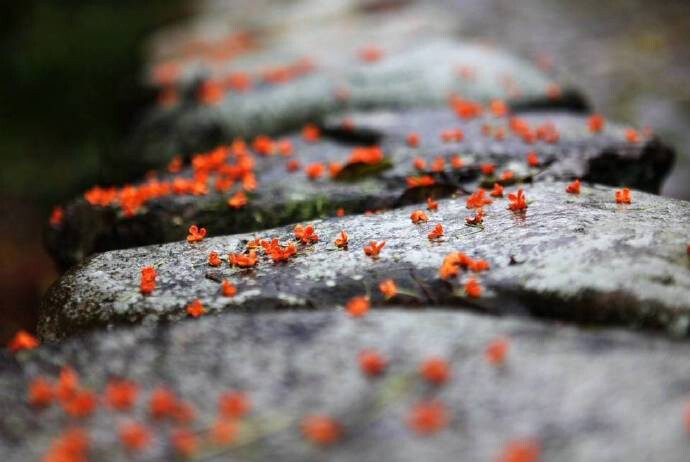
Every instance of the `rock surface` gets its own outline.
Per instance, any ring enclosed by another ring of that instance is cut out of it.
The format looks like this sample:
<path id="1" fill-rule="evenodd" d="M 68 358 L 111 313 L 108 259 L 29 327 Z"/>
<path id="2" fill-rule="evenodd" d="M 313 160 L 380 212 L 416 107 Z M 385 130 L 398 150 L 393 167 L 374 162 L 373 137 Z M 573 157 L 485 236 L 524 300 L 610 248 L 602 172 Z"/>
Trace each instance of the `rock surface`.
<path id="1" fill-rule="evenodd" d="M 358 215 L 313 222 L 320 242 L 299 248 L 298 254 L 288 262 L 274 263 L 263 255 L 254 269 L 232 268 L 226 262 L 227 253 L 244 252 L 248 241 L 256 237 L 280 239 L 284 243 L 293 238 L 292 226 L 248 234 L 212 238 L 193 244 L 182 242 L 108 252 L 97 255 L 64 275 L 48 292 L 40 312 L 39 333 L 44 339 L 55 340 L 94 328 L 159 319 L 180 319 L 187 316 L 185 307 L 197 297 L 211 313 L 228 310 L 254 312 L 261 309 L 310 308 L 324 309 L 343 304 L 354 295 L 370 294 L 375 304 L 385 303 L 377 288 L 379 282 L 390 277 L 413 295 L 399 295 L 397 301 L 410 305 L 452 305 L 477 311 L 530 314 L 585 323 L 622 324 L 645 328 L 660 328 L 682 336 L 690 333 L 690 278 L 686 230 L 690 228 L 690 203 L 634 191 L 632 205 L 616 204 L 613 189 L 600 186 L 584 186 L 580 195 L 566 194 L 566 183 L 539 182 L 525 187 L 529 206 L 525 212 L 507 211 L 508 200 L 502 198 L 485 207 L 484 227 L 467 226 L 464 219 L 472 212 L 466 209 L 464 197 L 439 201 L 438 212 L 428 212 L 429 223 L 414 225 L 409 217 L 418 204 L 371 216 Z M 442 282 L 438 273 L 445 255 L 461 250 L 471 257 L 488 260 L 492 269 L 476 276 L 485 290 L 480 299 L 469 299 L 461 290 L 468 274 Z M 148 264 L 157 267 L 159 287 L 148 297 L 139 293 L 140 269 Z M 362 250 L 371 240 L 387 242 L 378 259 L 367 257 Z M 224 277 L 237 285 L 238 294 L 231 298 L 221 296 L 219 284 Z M 339 250 L 333 242 L 343 229 L 350 235 L 349 250 Z M 426 237 L 438 222 L 444 224 L 445 237 L 432 243 Z M 217 251 L 224 260 L 220 267 L 211 267 L 207 262 L 210 251 Z"/>
<path id="2" fill-rule="evenodd" d="M 540 107 L 584 109 L 586 104 L 578 93 L 558 87 L 549 75 L 528 61 L 509 55 L 490 45 L 459 40 L 453 34 L 453 19 L 434 6 L 412 3 L 382 10 L 360 8 L 357 2 L 271 2 L 249 10 L 206 6 L 189 25 L 179 25 L 159 32 L 151 45 L 152 83 L 161 87 L 162 95 L 174 94 L 176 99 L 152 109 L 133 138 L 126 161 L 141 166 L 140 171 L 161 166 L 174 155 L 196 153 L 237 136 L 276 135 L 299 127 L 308 122 L 318 122 L 326 116 L 342 110 L 438 106 L 452 93 L 483 102 L 498 99 L 511 100 L 521 107 Z M 208 101 L 198 96 L 209 86 L 216 86 L 222 95 Z M 237 78 L 245 82 L 238 87 Z"/>
<path id="3" fill-rule="evenodd" d="M 50 228 L 47 235 L 48 247 L 60 265 L 66 269 L 94 252 L 172 241 L 182 239 L 189 223 L 200 223 L 214 235 L 252 231 L 333 215 L 341 208 L 350 213 L 389 208 L 417 201 L 432 193 L 436 198 L 450 195 L 458 189 L 473 189 L 479 184 L 489 188 L 497 178 L 480 175 L 480 163 L 494 163 L 499 175 L 510 168 L 516 174 L 513 180 L 579 179 L 613 185 L 621 185 L 656 192 L 673 162 L 673 152 L 655 138 L 643 139 L 635 144 L 625 140 L 625 127 L 608 122 L 601 133 L 592 134 L 588 131 L 586 118 L 565 113 L 526 114 L 519 116 L 535 133 L 544 127 L 554 127 L 559 136 L 558 141 L 538 139 L 531 144 L 509 128 L 509 119 L 488 114 L 468 119 L 459 117 L 449 109 L 358 113 L 326 120 L 321 141 L 314 143 L 305 142 L 299 134 L 288 137 L 294 151 L 291 157 L 253 155 L 258 189 L 250 194 L 250 205 L 238 210 L 230 209 L 225 202 L 235 191 L 216 192 L 214 175 L 206 181 L 210 193 L 200 196 L 167 196 L 150 200 L 132 217 L 123 216 L 118 208 L 93 206 L 81 198 L 66 206 L 64 223 Z M 331 163 L 345 164 L 354 146 L 377 144 L 383 149 L 384 160 L 368 170 L 359 167 L 346 170 L 340 181 L 330 181 L 327 166 Z M 408 189 L 405 178 L 429 173 L 435 177 L 436 185 L 430 188 Z M 316 181 L 308 180 L 305 167 L 322 162 L 327 171 Z M 442 133 L 450 129 L 461 129 L 464 136 L 461 142 L 442 143 Z M 537 153 L 541 164 L 530 169 L 525 159 L 530 151 Z M 431 172 L 431 165 L 438 156 L 444 158 L 442 173 Z M 421 142 L 417 148 L 406 145 L 406 137 L 416 132 Z M 412 162 L 418 157 L 426 161 L 426 171 L 415 169 Z M 452 168 L 451 160 L 457 154 L 463 161 L 463 168 Z M 176 177 L 193 178 L 193 168 L 188 166 Z M 296 160 L 300 170 L 288 174 L 287 164 Z M 165 174 L 159 179 L 171 181 L 175 176 Z M 497 140 L 501 132 L 506 139 Z"/>
<path id="4" fill-rule="evenodd" d="M 494 461 L 510 440 L 530 438 L 541 446 L 541 460 L 662 460 L 670 462 L 686 460 L 690 443 L 682 417 L 690 393 L 688 344 L 614 330 L 582 330 L 557 324 L 445 311 L 410 312 L 396 309 L 373 311 L 365 319 L 352 319 L 341 311 L 260 314 L 227 314 L 164 326 L 143 327 L 93 335 L 49 346 L 0 361 L 1 404 L 3 411 L 0 447 L 6 461 L 35 460 L 70 423 L 88 429 L 93 440 L 91 454 L 102 460 L 130 460 L 117 441 L 116 425 L 132 419 L 148 424 L 154 431 L 153 445 L 136 460 L 172 460 L 168 424 L 147 417 L 148 397 L 155 386 L 166 385 L 197 409 L 197 417 L 191 427 L 202 439 L 215 420 L 218 395 L 229 390 L 247 390 L 253 411 L 245 418 L 234 446 L 220 449 L 203 442 L 195 460 L 324 460 L 350 460 L 356 452 L 358 460 L 453 460 Z M 140 384 L 140 397 L 134 411 L 120 414 L 100 407 L 92 417 L 76 422 L 67 419 L 59 407 L 37 412 L 16 396 L 24 396 L 28 381 L 40 374 L 54 378 L 62 365 L 71 365 L 80 373 L 83 385 L 100 392 L 110 377 L 125 377 Z M 444 404 L 450 423 L 438 433 L 423 437 L 415 434 L 406 424 L 413 404 L 432 398 Z M 328 448 L 315 448 L 300 435 L 300 420 L 311 413 L 330 416 L 342 424 L 342 440 Z M 450 380 L 441 387 L 430 386 L 418 374 L 421 362 L 432 357 L 444 358 L 451 366 Z M 379 378 L 366 378 L 358 368 L 358 353 L 372 348 L 387 358 L 389 366 Z M 508 338 L 509 350 L 503 365 L 490 365 L 484 357 L 488 344 L 498 338 Z"/>

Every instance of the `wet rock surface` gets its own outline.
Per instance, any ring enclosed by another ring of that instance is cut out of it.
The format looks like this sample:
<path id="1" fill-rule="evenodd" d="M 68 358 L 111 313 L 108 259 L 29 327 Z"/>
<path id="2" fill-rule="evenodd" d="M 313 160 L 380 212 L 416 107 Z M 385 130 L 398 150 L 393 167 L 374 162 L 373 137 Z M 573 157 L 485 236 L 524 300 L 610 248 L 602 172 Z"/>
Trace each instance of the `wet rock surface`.
<path id="1" fill-rule="evenodd" d="M 553 323 L 501 318 L 449 311 L 425 310 L 421 311 L 375 310 L 365 318 L 354 319 L 339 311 L 261 314 L 227 314 L 164 326 L 142 327 L 86 336 L 3 359 L 0 374 L 2 388 L 0 446 L 7 461 L 36 460 L 67 426 L 85 427 L 92 441 L 90 455 L 101 460 L 129 460 L 132 456 L 123 449 L 114 430 L 125 421 L 139 421 L 153 429 L 153 442 L 135 460 L 174 460 L 169 438 L 173 424 L 148 417 L 148 400 L 154 388 L 165 385 L 196 409 L 196 419 L 188 425 L 199 437 L 200 447 L 193 460 L 323 460 L 351 460 L 353 453 L 360 460 L 458 460 L 495 460 L 509 441 L 530 439 L 540 446 L 541 460 L 686 460 L 689 442 L 682 416 L 690 393 L 690 367 L 687 344 L 615 330 L 582 330 Z M 61 366 L 70 365 L 79 372 L 82 385 L 100 393 L 111 378 L 127 378 L 139 384 L 140 392 L 133 411 L 119 412 L 100 406 L 90 418 L 69 420 L 58 406 L 38 411 L 18 397 L 25 396 L 28 382 L 37 376 L 55 377 Z M 206 438 L 217 414 L 217 401 L 221 392 L 244 389 L 253 403 L 251 412 L 242 419 L 234 443 L 226 447 L 212 445 Z M 300 423 L 304 416 L 314 414 L 330 416 L 342 426 L 342 439 L 326 449 L 313 446 L 301 434 Z M 429 436 L 419 436 L 407 425 L 413 405 L 430 400 L 440 402 L 447 412 L 448 425 Z M 432 357 L 440 357 L 450 363 L 450 379 L 442 386 L 430 386 L 419 374 L 420 363 Z M 366 378 L 358 368 L 358 353 L 371 348 L 384 356 L 389 363 L 382 376 Z M 485 358 L 486 347 L 497 338 L 508 339 L 508 353 L 502 364 L 490 364 Z"/>
<path id="2" fill-rule="evenodd" d="M 246 252 L 247 242 L 256 238 L 277 238 L 284 243 L 294 239 L 292 226 L 248 234 L 208 238 L 198 243 L 181 242 L 102 253 L 68 272 L 47 294 L 40 314 L 39 331 L 44 339 L 53 340 L 84 331 L 118 324 L 187 318 L 185 307 L 198 298 L 210 313 L 225 311 L 253 312 L 289 308 L 326 309 L 344 305 L 351 296 L 369 294 L 376 305 L 386 304 L 376 286 L 389 277 L 410 294 L 398 296 L 394 301 L 411 306 L 449 305 L 482 312 L 526 314 L 590 324 L 616 324 L 664 330 L 675 335 L 688 335 L 690 322 L 690 277 L 685 230 L 690 227 L 690 204 L 634 191 L 632 205 L 616 204 L 613 188 L 584 185 L 580 194 L 567 194 L 565 183 L 545 181 L 525 186 L 528 208 L 519 212 L 507 210 L 508 200 L 503 197 L 484 207 L 484 226 L 467 226 L 466 196 L 439 201 L 438 211 L 428 211 L 428 223 L 412 224 L 410 212 L 423 206 L 409 206 L 371 216 L 361 215 L 312 222 L 320 241 L 310 245 L 299 245 L 299 253 L 287 262 L 275 263 L 261 254 L 255 268 L 243 269 L 227 265 L 227 254 Z M 472 258 L 487 260 L 492 269 L 476 274 L 465 271 L 446 281 L 439 279 L 439 270 L 446 254 L 460 250 Z M 158 270 L 158 288 L 148 297 L 139 293 L 139 271 L 149 264 Z M 484 289 L 480 299 L 468 298 L 462 288 L 470 275 L 477 278 Z M 372 241 L 387 241 L 378 258 L 367 257 L 362 249 Z M 233 297 L 222 297 L 219 283 L 225 278 L 235 283 L 239 292 Z M 432 242 L 426 237 L 438 222 L 446 229 L 443 238 Z M 338 249 L 334 243 L 342 229 L 349 234 L 348 250 Z M 211 251 L 219 252 L 224 262 L 217 268 L 206 262 Z M 508 186 L 505 193 L 516 191 Z"/>
<path id="3" fill-rule="evenodd" d="M 322 119 L 333 112 L 346 110 L 438 106 L 451 94 L 483 102 L 493 99 L 511 100 L 521 107 L 585 109 L 587 104 L 579 93 L 559 87 L 548 74 L 529 61 L 507 54 L 490 44 L 462 40 L 455 37 L 453 19 L 429 4 L 401 3 L 382 10 L 363 8 L 360 2 L 307 2 L 269 2 L 248 10 L 206 4 L 191 23 L 161 31 L 151 43 L 151 83 L 160 88 L 163 103 L 151 110 L 133 138 L 126 160 L 142 170 L 161 166 L 174 155 L 195 153 L 237 136 L 276 135 Z"/>
<path id="4" fill-rule="evenodd" d="M 404 111 L 379 111 L 328 117 L 324 122 L 322 136 L 318 142 L 307 142 L 298 133 L 279 140 L 291 143 L 292 156 L 251 154 L 259 187 L 250 193 L 248 206 L 238 209 L 229 208 L 227 202 L 237 188 L 219 193 L 214 185 L 218 176 L 211 175 L 204 183 L 208 188 L 207 195 L 170 195 L 149 200 L 132 216 L 125 216 L 118 207 L 92 205 L 81 197 L 66 206 L 64 222 L 47 230 L 47 242 L 52 254 L 64 269 L 95 252 L 178 240 L 184 238 L 189 223 L 199 223 L 215 235 L 259 230 L 310 219 L 332 216 L 342 207 L 347 214 L 389 208 L 424 200 L 429 195 L 439 198 L 460 191 L 469 191 L 480 185 L 489 188 L 509 169 L 515 176 L 503 183 L 581 178 L 586 181 L 631 187 L 656 192 L 673 162 L 673 152 L 653 136 L 633 143 L 626 140 L 626 128 L 608 121 L 600 133 L 590 133 L 587 118 L 563 112 L 525 113 L 518 116 L 536 133 L 555 130 L 558 139 L 537 138 L 528 142 L 511 128 L 510 118 L 494 116 L 487 108 L 482 115 L 464 119 L 448 108 Z M 377 145 L 382 149 L 383 159 L 373 165 L 349 165 L 334 179 L 328 174 L 331 164 L 345 165 L 356 146 Z M 431 175 L 436 183 L 430 187 L 408 188 L 407 177 Z M 157 180 L 171 182 L 176 178 L 192 179 L 196 170 L 189 166 L 176 175 L 161 174 Z M 326 170 L 317 180 L 310 180 L 305 169 L 319 163 Z M 444 132 L 460 129 L 462 141 L 443 142 Z M 487 163 L 494 164 L 497 173 L 487 176 L 482 174 L 480 166 Z M 526 157 L 531 151 L 537 155 L 538 164 L 530 168 Z M 414 147 L 408 146 L 407 137 L 415 133 L 420 143 Z M 426 165 L 420 170 L 413 165 L 418 157 Z M 442 159 L 440 169 L 433 166 L 438 157 Z M 452 163 L 460 158 L 461 167 Z M 292 163 L 296 171 L 288 171 Z"/>

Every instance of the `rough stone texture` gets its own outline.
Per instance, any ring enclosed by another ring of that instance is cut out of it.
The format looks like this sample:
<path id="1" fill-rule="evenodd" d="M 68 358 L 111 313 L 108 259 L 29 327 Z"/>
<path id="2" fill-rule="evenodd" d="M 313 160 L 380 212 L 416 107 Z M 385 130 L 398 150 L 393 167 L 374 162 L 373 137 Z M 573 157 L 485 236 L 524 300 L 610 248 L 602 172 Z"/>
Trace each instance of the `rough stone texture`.
<path id="1" fill-rule="evenodd" d="M 408 312 L 397 310 L 373 311 L 366 319 L 352 319 L 341 312 L 222 315 L 165 326 L 152 326 L 86 336 L 0 361 L 1 405 L 0 449 L 6 461 L 34 460 L 67 425 L 60 409 L 36 412 L 21 400 L 29 380 L 39 374 L 55 375 L 60 365 L 71 364 L 81 373 L 83 384 L 101 391 L 109 376 L 124 377 L 140 382 L 143 401 L 157 385 L 166 384 L 199 410 L 193 429 L 203 432 L 215 419 L 217 397 L 226 390 L 247 389 L 255 406 L 235 447 L 221 450 L 206 446 L 197 460 L 351 460 L 354 453 L 358 460 L 454 460 L 493 461 L 509 439 L 533 438 L 540 442 L 543 460 L 651 461 L 686 461 L 690 443 L 682 418 L 690 391 L 688 344 L 614 330 L 582 330 L 557 324 L 445 311 Z M 127 460 L 113 429 L 127 418 L 102 409 L 82 424 L 92 434 L 95 460 Z M 438 399 L 448 407 L 450 425 L 434 436 L 418 437 L 405 424 L 412 405 L 424 399 Z M 344 427 L 344 440 L 328 449 L 315 449 L 300 436 L 299 423 L 302 417 L 315 412 L 337 418 Z M 433 355 L 448 359 L 452 372 L 448 384 L 435 390 L 416 375 L 420 363 Z M 140 401 L 131 418 L 150 423 L 155 430 L 155 443 L 140 460 L 171 460 L 167 442 L 168 426 L 147 419 L 145 403 Z M 373 347 L 388 358 L 390 366 L 381 378 L 363 378 L 356 361 L 359 351 Z M 505 365 L 498 368 L 484 360 L 484 348 L 497 337 L 508 337 L 511 345 Z"/>
<path id="2" fill-rule="evenodd" d="M 196 245 L 183 242 L 102 253 L 67 273 L 47 294 L 40 314 L 39 331 L 44 339 L 53 340 L 94 328 L 159 319 L 179 319 L 186 316 L 185 306 L 198 297 L 211 313 L 226 310 L 254 312 L 261 309 L 310 308 L 322 309 L 343 304 L 353 295 L 371 293 L 374 303 L 383 303 L 377 288 L 379 280 L 394 278 L 399 286 L 415 293 L 416 297 L 400 296 L 400 302 L 414 306 L 444 304 L 485 312 L 524 313 L 585 323 L 622 324 L 645 328 L 661 328 L 681 336 L 690 333 L 690 278 L 686 231 L 690 226 L 690 204 L 634 191 L 632 205 L 615 204 L 613 188 L 585 185 L 580 195 L 565 194 L 565 183 L 540 182 L 525 188 L 530 207 L 523 214 L 506 210 L 507 199 L 499 199 L 487 207 L 484 228 L 465 226 L 465 197 L 440 201 L 438 212 L 431 212 L 428 224 L 412 225 L 409 214 L 418 206 L 410 206 L 372 216 L 353 216 L 314 222 L 320 242 L 303 248 L 289 263 L 274 264 L 264 256 L 254 270 L 233 269 L 226 264 L 214 269 L 206 263 L 210 250 L 225 254 L 243 251 L 252 234 L 210 238 Z M 448 283 L 437 278 L 444 255 L 458 250 L 490 262 L 491 270 L 478 276 L 486 291 L 479 301 L 464 297 L 461 284 L 467 277 Z M 159 287 L 150 297 L 139 294 L 139 268 L 153 264 L 159 272 Z M 362 249 L 372 240 L 388 242 L 376 261 L 366 256 Z M 218 286 L 223 277 L 237 283 L 238 295 L 233 298 L 222 297 Z M 262 238 L 292 239 L 292 226 L 257 233 Z M 426 236 L 436 223 L 444 224 L 446 236 L 439 242 L 430 242 Z M 349 250 L 338 250 L 333 242 L 342 228 L 350 234 Z"/>
<path id="3" fill-rule="evenodd" d="M 174 155 L 194 153 L 237 136 L 283 133 L 309 122 L 318 122 L 332 112 L 344 110 L 439 105 L 452 93 L 483 102 L 496 98 L 512 100 L 521 107 L 544 106 L 582 110 L 587 106 L 579 94 L 565 89 L 560 95 L 548 98 L 552 78 L 528 61 L 504 53 L 492 45 L 459 40 L 453 35 L 454 18 L 429 5 L 411 3 L 381 10 L 359 7 L 360 2 L 264 2 L 251 8 L 224 7 L 208 4 L 187 24 L 160 31 L 152 41 L 151 64 L 153 69 L 173 64 L 180 70 L 174 84 L 181 97 L 179 105 L 152 108 L 133 138 L 126 160 L 143 170 L 160 166 Z M 213 106 L 201 105 L 197 99 L 198 87 L 203 80 L 222 80 L 228 75 L 241 72 L 251 76 L 254 85 L 248 92 L 229 90 L 220 104 Z M 260 77 L 265 70 L 290 65 L 306 57 L 315 65 L 314 70 L 287 82 L 267 83 Z M 213 58 L 209 50 L 243 30 L 249 36 L 247 49 L 225 58 Z M 372 46 L 382 49 L 385 57 L 373 63 L 361 62 L 360 50 Z M 474 78 L 459 78 L 457 69 L 463 66 L 473 68 Z"/>
<path id="4" fill-rule="evenodd" d="M 209 181 L 211 193 L 200 197 L 171 196 L 153 200 L 133 218 L 125 218 L 113 208 L 92 207 L 83 198 L 66 205 L 64 224 L 48 229 L 47 242 L 52 254 L 63 268 L 73 265 L 94 252 L 179 240 L 183 238 L 190 223 L 200 223 L 214 235 L 253 231 L 320 217 L 333 216 L 340 207 L 350 213 L 389 208 L 420 200 L 429 194 L 444 198 L 459 189 L 473 189 L 479 184 L 491 188 L 493 181 L 480 176 L 479 165 L 486 162 L 496 163 L 499 172 L 511 168 L 522 181 L 581 178 L 593 182 L 631 187 L 656 192 L 673 161 L 673 152 L 653 137 L 636 144 L 625 142 L 624 127 L 610 122 L 602 133 L 592 134 L 588 131 L 586 118 L 565 113 L 527 114 L 520 115 L 532 128 L 551 122 L 560 133 L 560 140 L 553 145 L 540 140 L 531 146 L 509 131 L 507 119 L 487 115 L 471 120 L 460 120 L 449 108 L 397 112 L 380 111 L 332 117 L 324 122 L 325 134 L 323 141 L 315 144 L 306 143 L 297 134 L 290 137 L 295 149 L 295 156 L 302 166 L 315 162 L 345 162 L 353 146 L 377 143 L 383 148 L 387 168 L 372 175 L 354 175 L 353 181 L 332 181 L 326 177 L 310 182 L 303 171 L 289 175 L 286 170 L 287 158 L 256 156 L 259 188 L 251 197 L 249 206 L 239 210 L 230 210 L 225 202 L 231 193 L 215 193 L 213 177 Z M 435 175 L 438 185 L 427 190 L 410 191 L 406 187 L 405 177 L 420 174 L 413 166 L 414 157 L 422 157 L 429 165 L 438 155 L 446 158 L 446 171 Z M 461 143 L 441 143 L 441 133 L 450 128 L 462 128 L 465 138 Z M 481 133 L 485 124 L 506 129 L 506 140 L 498 141 Z M 527 169 L 526 154 L 533 150 L 538 153 L 542 164 L 538 169 Z M 413 131 L 421 136 L 421 146 L 411 149 L 405 143 L 406 136 Z M 453 154 L 460 154 L 467 166 L 458 170 L 451 170 L 449 159 Z M 355 124 L 353 129 L 343 130 L 341 122 L 346 119 Z M 191 168 L 187 168 L 181 175 L 191 177 Z"/>

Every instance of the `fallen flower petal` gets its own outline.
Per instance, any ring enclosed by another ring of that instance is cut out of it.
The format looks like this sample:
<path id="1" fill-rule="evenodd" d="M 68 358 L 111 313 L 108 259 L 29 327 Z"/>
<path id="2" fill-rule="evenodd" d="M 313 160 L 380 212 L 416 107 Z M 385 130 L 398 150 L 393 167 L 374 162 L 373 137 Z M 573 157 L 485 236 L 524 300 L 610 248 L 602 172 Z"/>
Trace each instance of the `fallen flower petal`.
<path id="1" fill-rule="evenodd" d="M 433 240 L 438 239 L 444 235 L 444 229 L 442 225 L 443 224 L 437 223 L 439 224 L 436 224 L 433 230 L 428 234 L 428 238 L 429 240 Z"/>
<path id="2" fill-rule="evenodd" d="M 397 287 L 393 279 L 388 279 L 383 281 L 379 284 L 379 288 L 382 293 L 387 300 L 393 297 L 397 294 Z"/>
<path id="3" fill-rule="evenodd" d="M 346 305 L 346 309 L 349 315 L 353 317 L 361 317 L 365 315 L 369 311 L 370 307 L 370 301 L 368 297 L 364 296 L 357 296 L 352 298 L 348 301 Z"/>
<path id="4" fill-rule="evenodd" d="M 37 348 L 40 344 L 40 341 L 34 336 L 23 330 L 19 330 L 9 342 L 8 347 L 13 353 L 15 353 L 21 350 L 29 350 Z"/>
<path id="5" fill-rule="evenodd" d="M 381 374 L 387 366 L 387 360 L 379 353 L 373 350 L 365 350 L 359 353 L 358 359 L 360 368 L 365 375 L 372 376 L 376 376 Z"/>
<path id="6" fill-rule="evenodd" d="M 199 299 L 196 299 L 186 307 L 186 310 L 189 315 L 195 318 L 202 316 L 206 311 Z"/>
<path id="7" fill-rule="evenodd" d="M 331 445 L 339 440 L 341 436 L 341 426 L 331 417 L 314 415 L 306 417 L 302 420 L 301 426 L 303 433 L 307 439 L 316 444 L 323 446 Z"/>
<path id="8" fill-rule="evenodd" d="M 581 184 L 579 179 L 575 179 L 573 182 L 568 184 L 566 188 L 566 192 L 570 194 L 580 194 Z"/>
<path id="9" fill-rule="evenodd" d="M 447 410 L 445 406 L 439 402 L 435 401 L 419 403 L 413 407 L 408 418 L 408 425 L 417 433 L 424 436 L 432 434 L 444 428 L 447 424 L 449 419 Z"/>
<path id="10" fill-rule="evenodd" d="M 420 373 L 425 380 L 435 385 L 442 385 L 449 379 L 450 373 L 450 366 L 446 360 L 439 358 L 429 358 L 420 365 Z"/>

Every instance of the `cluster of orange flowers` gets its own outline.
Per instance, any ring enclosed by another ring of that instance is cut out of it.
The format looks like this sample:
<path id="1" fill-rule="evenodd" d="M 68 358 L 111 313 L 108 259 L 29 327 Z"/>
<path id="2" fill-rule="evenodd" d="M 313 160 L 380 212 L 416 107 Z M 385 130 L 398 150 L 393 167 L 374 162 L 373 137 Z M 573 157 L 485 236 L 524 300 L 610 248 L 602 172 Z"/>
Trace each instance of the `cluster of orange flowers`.
<path id="1" fill-rule="evenodd" d="M 150 266 L 142 268 L 141 272 L 140 291 L 142 294 L 147 295 L 151 294 L 156 287 L 157 272 L 154 267 Z"/>

